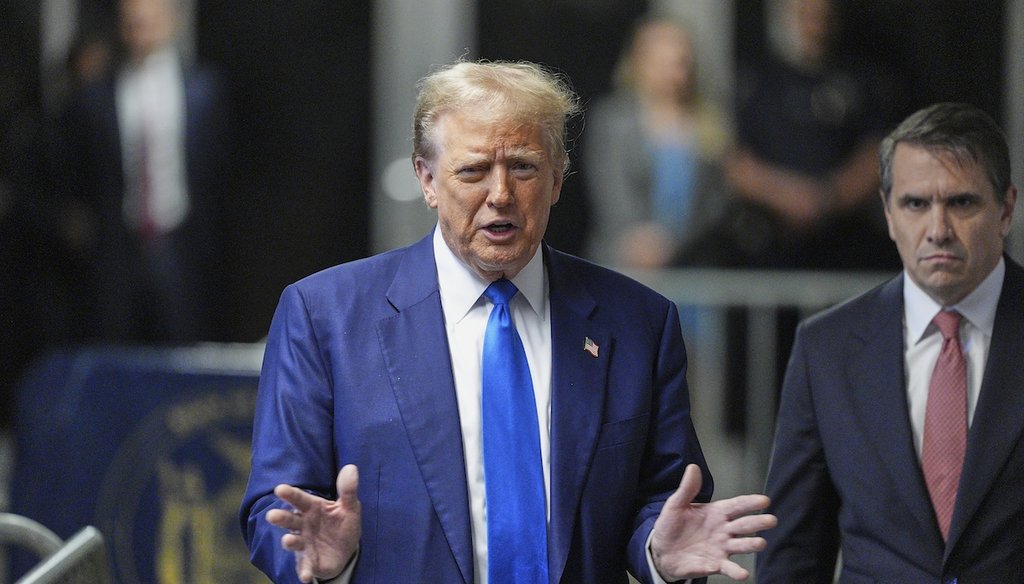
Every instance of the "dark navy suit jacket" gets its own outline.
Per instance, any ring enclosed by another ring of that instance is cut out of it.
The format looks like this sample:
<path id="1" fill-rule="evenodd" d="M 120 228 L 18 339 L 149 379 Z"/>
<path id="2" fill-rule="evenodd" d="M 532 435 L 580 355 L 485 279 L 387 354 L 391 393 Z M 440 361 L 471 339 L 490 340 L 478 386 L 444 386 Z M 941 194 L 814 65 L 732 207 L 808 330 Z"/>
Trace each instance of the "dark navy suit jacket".
<path id="1" fill-rule="evenodd" d="M 989 583 L 1024 582 L 1024 271 L 1009 258 L 980 393 L 968 437 L 967 450 L 948 541 L 943 543 L 912 439 L 905 385 L 903 325 L 903 284 L 902 275 L 858 298 L 815 317 L 800 326 L 784 384 L 766 493 L 773 499 L 771 511 L 780 519 L 778 527 L 764 533 L 769 545 L 757 560 L 757 584 L 832 583 L 838 549 L 842 552 L 841 584 Z"/>
<path id="2" fill-rule="evenodd" d="M 186 177 L 190 208 L 184 222 L 165 237 L 167 249 L 164 262 L 174 262 L 175 278 L 167 278 L 167 303 L 151 300 L 149 310 L 163 311 L 163 319 L 175 325 L 168 340 L 183 341 L 210 340 L 215 334 L 215 296 L 220 287 L 221 272 L 220 215 L 227 177 L 231 127 L 226 84 L 217 69 L 194 65 L 183 68 L 184 146 Z M 138 300 L 135 295 L 154 263 L 143 252 L 136 236 L 125 224 L 122 211 L 125 189 L 125 179 L 116 102 L 116 79 L 114 74 L 84 88 L 66 116 L 67 136 L 61 155 L 66 161 L 69 194 L 83 201 L 95 214 L 97 229 L 94 299 L 96 312 L 88 327 L 101 338 L 114 341 L 158 340 L 138 337 Z"/>
<path id="3" fill-rule="evenodd" d="M 362 504 L 362 537 L 354 582 L 473 582 L 473 553 L 461 432 L 431 240 L 430 236 L 411 246 L 323 271 L 286 288 L 271 325 L 262 373 L 254 429 L 253 468 L 241 512 L 242 527 L 255 564 L 277 582 L 296 582 L 293 555 L 280 547 L 281 530 L 265 522 L 265 512 L 282 504 L 271 492 L 276 484 L 288 483 L 332 498 L 338 468 L 352 462 L 360 468 L 359 496 Z M 701 501 L 710 499 L 711 481 L 690 417 L 685 353 L 675 304 L 626 277 L 543 246 L 549 276 L 552 350 L 549 570 L 551 583 L 625 583 L 627 567 L 644 582 L 649 578 L 643 546 L 664 501 L 678 485 L 686 463 L 699 463 L 705 472 Z M 596 358 L 582 348 L 588 336 L 600 347 Z"/>

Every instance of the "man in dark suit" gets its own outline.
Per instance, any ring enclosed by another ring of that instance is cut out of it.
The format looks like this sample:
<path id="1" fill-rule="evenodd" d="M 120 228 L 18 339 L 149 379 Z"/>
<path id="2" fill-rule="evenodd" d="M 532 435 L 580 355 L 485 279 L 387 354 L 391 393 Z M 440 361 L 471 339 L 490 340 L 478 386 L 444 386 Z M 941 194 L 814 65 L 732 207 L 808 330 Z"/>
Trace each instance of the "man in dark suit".
<path id="1" fill-rule="evenodd" d="M 67 114 L 69 183 L 72 194 L 95 212 L 95 282 L 90 334 L 102 340 L 118 342 L 187 342 L 217 338 L 213 297 L 217 288 L 218 260 L 218 207 L 227 171 L 228 130 L 226 84 L 214 69 L 185 61 L 175 45 L 178 30 L 175 0 L 121 0 L 118 4 L 118 18 L 122 48 L 118 66 L 108 76 L 84 87 Z"/>
<path id="2" fill-rule="evenodd" d="M 1024 269 L 1002 253 L 1018 192 L 1011 180 L 1006 138 L 991 118 L 971 105 L 945 103 L 925 108 L 907 119 L 881 143 L 882 196 L 888 227 L 905 267 L 901 275 L 871 291 L 800 325 L 784 383 L 767 488 L 780 527 L 767 534 L 768 547 L 757 558 L 757 583 L 832 583 L 839 551 L 842 559 L 840 583 L 965 583 L 1020 582 L 1024 571 L 1024 496 Z"/>
<path id="3" fill-rule="evenodd" d="M 764 539 L 747 535 L 771 526 L 775 518 L 754 513 L 768 504 L 761 494 L 708 503 L 712 484 L 689 414 L 685 353 L 675 304 L 623 276 L 554 250 L 542 242 L 551 206 L 557 202 L 567 164 L 565 121 L 577 108 L 575 95 L 555 76 L 532 64 L 460 62 L 436 71 L 422 81 L 414 127 L 414 166 L 427 204 L 439 212 L 436 230 L 412 246 L 323 271 L 286 288 L 272 323 L 261 378 L 254 433 L 252 472 L 240 515 L 253 562 L 278 583 L 333 578 L 343 582 L 627 582 L 627 569 L 644 582 L 670 581 L 719 573 L 742 579 L 748 574 L 728 556 L 758 550 Z M 509 313 L 522 348 L 492 361 L 492 324 Z M 506 390 L 529 403 L 525 409 L 490 410 Z M 492 379 L 513 360 L 527 368 L 515 384 Z M 509 450 L 528 444 L 502 482 L 495 480 Z M 536 490 L 510 497 L 519 508 L 510 514 L 499 494 L 532 483 Z M 527 430 L 516 437 L 497 435 L 508 428 Z M 493 297 L 495 290 L 511 290 L 511 300 Z M 535 521 L 522 520 L 535 500 Z"/>

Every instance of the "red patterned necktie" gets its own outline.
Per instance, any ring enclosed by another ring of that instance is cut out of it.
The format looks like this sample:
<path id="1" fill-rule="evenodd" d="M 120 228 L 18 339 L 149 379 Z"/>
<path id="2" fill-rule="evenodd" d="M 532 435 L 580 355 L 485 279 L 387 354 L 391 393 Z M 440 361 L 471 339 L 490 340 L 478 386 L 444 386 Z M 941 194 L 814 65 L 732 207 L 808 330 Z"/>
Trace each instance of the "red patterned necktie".
<path id="1" fill-rule="evenodd" d="M 961 316 L 958 312 L 939 311 L 933 321 L 943 336 L 942 347 L 930 383 L 926 410 L 922 454 L 922 466 L 928 489 L 943 537 L 947 539 L 954 506 L 966 448 L 967 426 L 966 399 L 966 364 L 959 340 L 958 332 Z"/>
<path id="2" fill-rule="evenodd" d="M 137 139 L 136 151 L 137 187 L 137 217 L 138 221 L 137 230 L 143 240 L 150 240 L 157 234 L 158 230 L 154 217 L 153 184 L 150 166 L 150 139 L 153 134 L 148 120 L 143 120 L 143 127 Z"/>

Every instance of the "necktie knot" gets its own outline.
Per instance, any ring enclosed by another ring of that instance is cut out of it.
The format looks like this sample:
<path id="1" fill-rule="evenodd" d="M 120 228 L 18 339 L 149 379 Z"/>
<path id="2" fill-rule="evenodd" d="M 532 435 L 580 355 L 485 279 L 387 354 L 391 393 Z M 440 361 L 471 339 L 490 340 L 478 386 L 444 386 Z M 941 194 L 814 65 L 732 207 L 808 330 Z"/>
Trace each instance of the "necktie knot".
<path id="1" fill-rule="evenodd" d="M 933 321 L 942 334 L 944 340 L 948 340 L 952 338 L 957 338 L 959 326 L 962 316 L 959 312 L 942 310 L 934 317 Z"/>
<path id="2" fill-rule="evenodd" d="M 496 305 L 503 304 L 508 304 L 518 291 L 515 285 L 509 280 L 503 278 L 499 280 L 492 282 L 485 291 L 484 295 Z"/>

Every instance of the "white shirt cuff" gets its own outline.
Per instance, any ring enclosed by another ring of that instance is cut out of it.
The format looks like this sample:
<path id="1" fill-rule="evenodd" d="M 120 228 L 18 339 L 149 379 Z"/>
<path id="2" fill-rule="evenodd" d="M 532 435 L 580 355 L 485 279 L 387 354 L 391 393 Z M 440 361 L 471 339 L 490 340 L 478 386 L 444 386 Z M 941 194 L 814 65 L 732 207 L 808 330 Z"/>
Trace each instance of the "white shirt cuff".
<path id="1" fill-rule="evenodd" d="M 653 534 L 653 528 L 651 532 L 648 536 L 645 546 L 646 555 L 649 571 L 651 575 L 652 584 L 670 584 L 665 581 L 655 567 L 651 547 L 651 541 Z M 688 584 L 691 580 L 687 579 L 685 579 L 673 584 Z"/>

